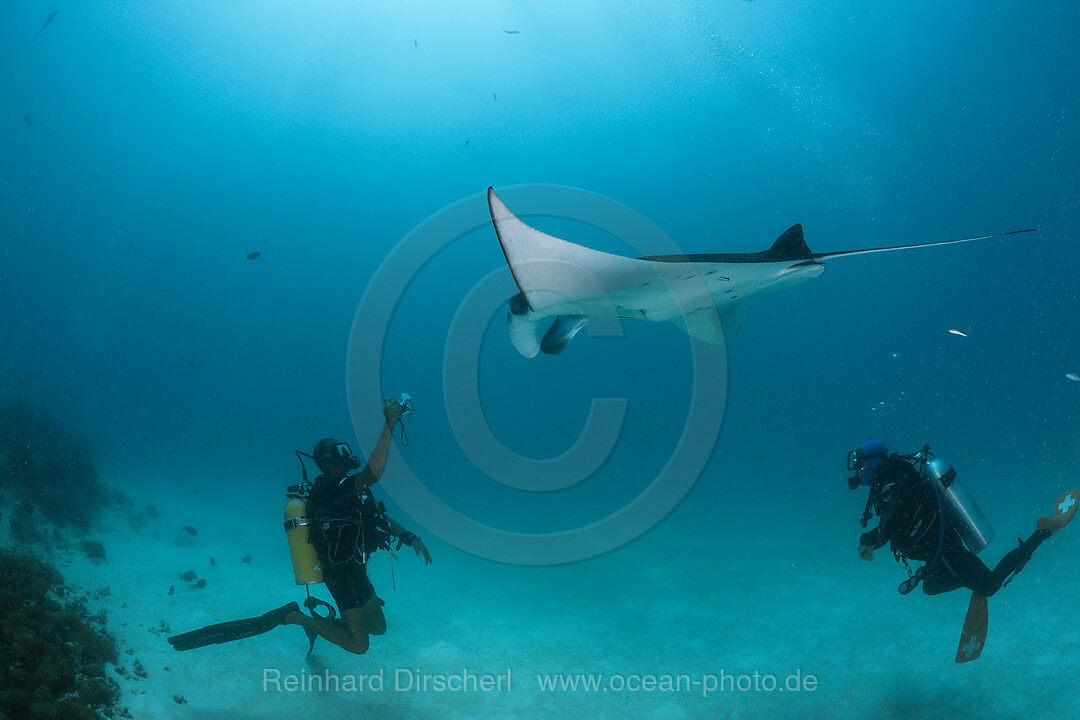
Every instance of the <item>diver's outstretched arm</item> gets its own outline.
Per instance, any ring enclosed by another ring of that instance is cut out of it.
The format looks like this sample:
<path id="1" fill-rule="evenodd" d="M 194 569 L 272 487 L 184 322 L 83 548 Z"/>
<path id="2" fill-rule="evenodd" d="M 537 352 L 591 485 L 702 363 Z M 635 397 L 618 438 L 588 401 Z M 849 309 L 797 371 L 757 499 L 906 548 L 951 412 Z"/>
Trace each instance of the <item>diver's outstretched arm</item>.
<path id="1" fill-rule="evenodd" d="M 386 465 L 394 426 L 399 422 L 403 411 L 402 406 L 396 400 L 388 399 L 384 404 L 383 410 L 385 419 L 385 424 L 375 448 L 371 455 L 365 468 L 354 476 L 355 487 L 360 490 L 375 484 L 380 480 Z"/>

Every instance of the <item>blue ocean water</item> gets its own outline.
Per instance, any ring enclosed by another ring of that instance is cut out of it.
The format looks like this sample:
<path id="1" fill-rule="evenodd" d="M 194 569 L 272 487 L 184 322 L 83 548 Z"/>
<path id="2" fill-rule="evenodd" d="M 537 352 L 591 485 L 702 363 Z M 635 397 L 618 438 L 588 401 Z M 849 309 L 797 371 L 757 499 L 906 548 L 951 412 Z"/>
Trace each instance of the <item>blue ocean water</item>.
<path id="1" fill-rule="evenodd" d="M 723 706 L 731 717 L 795 717 L 852 693 L 851 717 L 930 717 L 968 701 L 1010 717 L 1067 717 L 1072 706 L 1031 689 L 1066 687 L 1080 637 L 1053 613 L 1076 612 L 1075 584 L 1057 579 L 1076 540 L 1056 537 L 992 606 L 993 637 L 978 675 L 951 666 L 966 599 L 899 597 L 891 589 L 905 574 L 884 555 L 867 571 L 854 555 L 863 496 L 846 490 L 844 454 L 872 434 L 902 452 L 928 443 L 954 464 L 1000 533 L 984 557 L 996 561 L 1060 492 L 1077 485 L 1080 451 L 1077 319 L 1080 69 L 1073 44 L 1080 11 L 1066 6 L 754 2 L 438 3 L 9 3 L 0 8 L 3 112 L 0 121 L 0 401 L 24 398 L 87 439 L 102 479 L 137 498 L 216 499 L 212 525 L 248 508 L 266 521 L 267 546 L 283 549 L 277 517 L 283 488 L 299 478 L 293 451 L 332 435 L 370 453 L 370 424 L 354 430 L 347 375 L 351 339 L 378 352 L 382 395 L 410 392 L 418 407 L 386 480 L 405 462 L 445 503 L 479 523 L 518 533 L 558 533 L 618 512 L 656 478 L 679 442 L 695 390 L 688 337 L 669 324 L 626 323 L 624 337 L 578 337 L 561 356 L 522 358 L 508 341 L 502 304 L 485 306 L 482 329 L 454 325 L 469 293 L 487 281 L 504 300 L 516 292 L 486 210 L 486 187 L 525 199 L 530 186 L 577 188 L 632 208 L 687 253 L 759 252 L 796 222 L 814 252 L 930 242 L 1036 227 L 1037 233 L 922 250 L 839 258 L 806 285 L 749 300 L 726 353 L 722 432 L 686 500 L 654 529 L 603 556 L 562 567 L 524 568 L 473 558 L 436 534 L 429 544 L 446 565 L 391 623 L 388 663 L 465 662 L 475 647 L 536 648 L 522 667 L 613 672 L 804 667 L 822 678 L 818 699 L 801 704 L 763 695 Z M 627 398 L 627 419 L 603 465 L 583 483 L 554 493 L 521 493 L 487 478 L 452 425 L 448 383 L 477 382 L 487 428 L 514 455 L 552 459 L 574 446 L 594 398 Z M 401 290 L 385 336 L 355 321 L 358 306 L 388 259 L 416 252 L 399 243 L 457 207 L 464 218 Z M 606 716 L 717 717 L 718 706 L 683 696 L 620 696 L 618 704 L 566 693 L 556 707 Z M 630 239 L 538 210 L 524 219 L 548 233 L 597 249 L 637 256 Z M 508 704 L 450 697 L 447 714 L 537 715 L 540 696 L 525 688 Z M 445 373 L 451 331 L 479 335 L 469 377 Z M 427 716 L 416 695 L 379 698 L 385 716 Z M 390 509 L 413 526 L 407 506 L 395 496 Z M 866 689 L 851 662 L 882 682 Z M 1039 657 L 1030 675 L 1007 675 Z"/>

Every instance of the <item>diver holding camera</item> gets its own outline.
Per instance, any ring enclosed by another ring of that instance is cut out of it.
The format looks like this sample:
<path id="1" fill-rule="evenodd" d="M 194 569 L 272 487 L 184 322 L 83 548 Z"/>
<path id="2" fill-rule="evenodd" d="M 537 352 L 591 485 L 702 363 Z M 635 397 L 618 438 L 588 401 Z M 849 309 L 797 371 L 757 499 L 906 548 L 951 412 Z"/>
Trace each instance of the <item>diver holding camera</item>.
<path id="1" fill-rule="evenodd" d="M 317 443 L 311 454 L 295 451 L 303 470 L 303 482 L 287 489 L 286 526 L 296 583 L 307 586 L 325 581 L 336 603 L 340 619 L 331 604 L 308 596 L 305 605 L 312 615 L 305 615 L 296 601 L 257 617 L 221 623 L 167 639 L 179 651 L 232 641 L 261 634 L 283 624 L 302 625 L 309 639 L 309 654 L 319 636 L 350 652 L 361 654 L 368 650 L 370 637 L 387 631 L 381 601 L 367 576 L 367 562 L 377 550 L 389 550 L 396 539 L 396 550 L 406 544 L 430 566 L 431 556 L 419 535 L 407 530 L 387 514 L 384 504 L 375 500 L 369 488 L 380 480 L 386 466 L 394 427 L 415 410 L 410 395 L 402 394 L 400 402 L 387 397 L 382 407 L 385 424 L 366 465 L 353 454 L 349 444 L 326 437 Z M 321 474 L 309 483 L 303 457 L 311 458 Z M 402 445 L 409 443 L 402 424 Z M 321 606 L 325 614 L 315 612 Z"/>

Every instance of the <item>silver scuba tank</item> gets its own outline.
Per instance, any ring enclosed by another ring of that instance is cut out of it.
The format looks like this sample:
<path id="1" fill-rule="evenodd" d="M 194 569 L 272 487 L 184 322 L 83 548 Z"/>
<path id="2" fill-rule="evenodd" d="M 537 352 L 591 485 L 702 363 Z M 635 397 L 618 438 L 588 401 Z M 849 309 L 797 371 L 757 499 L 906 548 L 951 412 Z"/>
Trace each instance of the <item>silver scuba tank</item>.
<path id="1" fill-rule="evenodd" d="M 926 464 L 928 476 L 938 485 L 945 512 L 952 520 L 966 545 L 974 553 L 979 553 L 993 540 L 995 532 L 987 519 L 973 498 L 956 480 L 956 471 L 942 459 L 934 458 Z"/>

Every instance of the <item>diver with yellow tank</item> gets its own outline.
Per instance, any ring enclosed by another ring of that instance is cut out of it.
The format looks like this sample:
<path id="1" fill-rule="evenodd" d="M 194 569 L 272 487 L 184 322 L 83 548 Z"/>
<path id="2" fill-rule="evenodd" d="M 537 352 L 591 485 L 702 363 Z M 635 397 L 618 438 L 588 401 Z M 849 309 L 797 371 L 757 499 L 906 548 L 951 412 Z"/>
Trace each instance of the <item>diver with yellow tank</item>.
<path id="1" fill-rule="evenodd" d="M 285 514 L 285 525 L 296 583 L 307 586 L 325 581 L 340 611 L 340 619 L 330 604 L 308 596 L 305 605 L 312 615 L 305 615 L 296 601 L 257 617 L 222 623 L 168 638 L 177 651 L 234 641 L 262 633 L 284 624 L 302 625 L 312 647 L 319 636 L 346 650 L 362 655 L 368 649 L 370 636 L 384 634 L 386 627 L 382 604 L 367 576 L 366 567 L 371 555 L 381 549 L 389 550 L 394 539 L 399 549 L 406 544 L 429 565 L 432 557 L 418 535 L 406 530 L 388 515 L 383 504 L 375 501 L 369 488 L 379 481 L 385 468 L 394 427 L 413 410 L 411 399 L 403 394 L 401 402 L 389 398 L 383 403 L 385 424 L 371 457 L 359 472 L 349 474 L 363 465 L 347 444 L 328 438 L 319 441 L 310 455 L 297 450 L 303 471 L 303 482 L 289 488 Z M 308 482 L 303 457 L 311 458 L 321 473 L 313 482 Z M 316 607 L 326 607 L 325 615 L 317 614 Z"/>

